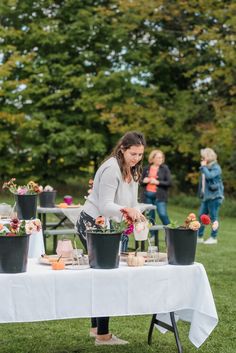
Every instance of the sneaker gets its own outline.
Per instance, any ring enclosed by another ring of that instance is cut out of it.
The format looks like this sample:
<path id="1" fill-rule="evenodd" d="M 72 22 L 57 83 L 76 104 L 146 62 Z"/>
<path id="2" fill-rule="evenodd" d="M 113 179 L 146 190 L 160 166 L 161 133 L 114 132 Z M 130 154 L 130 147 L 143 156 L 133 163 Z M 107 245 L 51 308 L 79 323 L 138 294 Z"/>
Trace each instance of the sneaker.
<path id="1" fill-rule="evenodd" d="M 197 239 L 197 243 L 204 243 L 204 241 L 203 237 L 198 237 Z"/>
<path id="2" fill-rule="evenodd" d="M 218 240 L 216 238 L 210 237 L 203 243 L 205 244 L 209 244 L 210 245 L 219 243 L 218 242 Z"/>
<path id="3" fill-rule="evenodd" d="M 95 341 L 95 345 L 123 345 L 128 344 L 128 341 L 123 340 L 119 338 L 114 335 L 113 334 L 109 340 L 100 340 L 96 338 Z"/>

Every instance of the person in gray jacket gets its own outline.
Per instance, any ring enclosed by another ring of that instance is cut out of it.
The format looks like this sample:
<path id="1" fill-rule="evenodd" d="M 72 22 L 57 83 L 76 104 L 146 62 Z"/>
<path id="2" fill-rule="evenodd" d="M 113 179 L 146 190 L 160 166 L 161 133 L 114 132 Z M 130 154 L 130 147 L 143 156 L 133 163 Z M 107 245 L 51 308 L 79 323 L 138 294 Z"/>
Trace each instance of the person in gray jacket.
<path id="1" fill-rule="evenodd" d="M 222 173 L 220 165 L 217 162 L 217 156 L 214 150 L 210 148 L 205 148 L 200 151 L 201 157 L 200 175 L 199 188 L 198 192 L 201 199 L 201 203 L 199 211 L 199 217 L 203 214 L 209 215 L 212 223 L 218 221 L 219 211 L 221 205 L 224 198 L 224 188 L 222 180 Z M 203 238 L 204 232 L 204 225 L 201 225 L 198 234 L 198 243 L 202 243 L 211 245 L 213 244 L 217 244 L 218 227 L 212 229 L 210 237 L 204 242 Z"/>
<path id="2" fill-rule="evenodd" d="M 77 223 L 78 234 L 83 245 L 87 250 L 86 237 L 86 225 L 95 226 L 95 221 L 98 216 L 103 216 L 118 221 L 122 221 L 122 210 L 134 222 L 144 218 L 138 207 L 138 185 L 141 175 L 142 160 L 146 143 L 143 135 L 138 132 L 127 132 L 120 140 L 114 149 L 110 157 L 100 166 L 95 175 L 92 191 L 87 198 L 79 219 Z M 109 333 L 109 317 L 102 317 L 100 318 L 92 318 L 92 327 L 90 331 L 90 336 L 96 336 L 95 345 L 119 345 L 129 343 Z M 126 250 L 128 240 L 127 236 L 123 235 L 123 250 Z"/>

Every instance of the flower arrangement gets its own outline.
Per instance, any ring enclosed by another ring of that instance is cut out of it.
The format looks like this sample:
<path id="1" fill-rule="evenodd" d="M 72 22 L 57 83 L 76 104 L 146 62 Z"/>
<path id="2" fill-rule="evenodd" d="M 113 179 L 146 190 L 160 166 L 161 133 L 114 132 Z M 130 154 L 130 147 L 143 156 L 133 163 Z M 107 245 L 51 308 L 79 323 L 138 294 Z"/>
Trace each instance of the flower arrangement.
<path id="1" fill-rule="evenodd" d="M 106 220 L 106 218 L 102 216 L 97 217 L 95 221 L 95 225 L 93 228 L 89 222 L 86 228 L 86 229 L 91 231 L 106 233 L 118 233 L 122 232 L 123 234 L 127 236 L 131 235 L 134 231 L 138 232 L 142 232 L 144 229 L 144 225 L 146 228 L 147 222 L 145 218 L 145 216 L 141 222 L 133 222 L 131 218 L 128 216 L 126 211 L 122 209 L 121 211 L 122 215 L 122 219 L 123 218 L 121 222 L 117 222 L 113 220 Z"/>
<path id="2" fill-rule="evenodd" d="M 203 225 L 207 225 L 211 224 L 211 220 L 209 216 L 205 214 L 204 214 L 200 216 L 200 221 L 202 222 L 197 221 L 197 218 L 195 214 L 194 213 L 190 213 L 186 218 L 183 225 L 178 225 L 176 221 L 173 221 L 166 227 L 174 229 L 175 228 L 190 229 L 194 231 L 196 231 L 201 227 L 201 223 Z M 214 221 L 212 224 L 212 229 L 215 230 L 219 227 L 219 225 L 218 221 Z"/>
<path id="3" fill-rule="evenodd" d="M 86 227 L 87 231 L 90 231 L 100 233 L 122 233 L 120 232 L 127 234 L 127 235 L 132 233 L 130 227 L 125 220 L 120 221 L 122 222 L 117 222 L 113 220 L 106 220 L 106 218 L 102 216 L 100 216 L 96 218 L 95 222 L 95 226 L 93 226 L 88 222 Z"/>
<path id="4" fill-rule="evenodd" d="M 49 185 L 47 185 L 41 190 L 44 192 L 51 192 L 55 191 L 53 187 Z"/>
<path id="5" fill-rule="evenodd" d="M 38 184 L 33 181 L 29 181 L 26 185 L 20 186 L 15 183 L 16 179 L 17 178 L 13 178 L 6 182 L 4 183 L 2 187 L 4 189 L 8 189 L 11 193 L 19 195 L 29 195 L 38 194 L 42 192 L 43 191 L 43 187 L 38 185 Z"/>
<path id="6" fill-rule="evenodd" d="M 19 236 L 26 235 L 24 234 L 30 235 L 35 232 L 37 232 L 42 228 L 41 223 L 42 222 L 38 219 L 25 221 L 24 220 L 22 221 L 17 218 L 12 218 L 9 224 L 1 224 L 0 222 L 0 236 Z"/>

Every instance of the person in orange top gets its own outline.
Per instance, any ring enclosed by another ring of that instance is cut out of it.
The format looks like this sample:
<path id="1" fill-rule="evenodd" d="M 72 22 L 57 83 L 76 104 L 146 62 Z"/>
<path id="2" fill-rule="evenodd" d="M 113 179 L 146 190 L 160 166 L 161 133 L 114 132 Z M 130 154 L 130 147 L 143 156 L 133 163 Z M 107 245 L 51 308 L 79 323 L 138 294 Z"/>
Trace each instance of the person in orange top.
<path id="1" fill-rule="evenodd" d="M 141 185 L 145 188 L 144 193 L 144 203 L 156 205 L 157 212 L 161 222 L 165 225 L 169 224 L 170 222 L 167 211 L 168 188 L 171 186 L 171 174 L 168 165 L 164 164 L 165 158 L 164 153 L 160 150 L 153 150 L 150 154 L 148 160 L 150 165 L 144 167 L 142 175 L 142 181 Z M 155 221 L 155 210 L 151 210 L 149 213 L 149 218 L 154 225 Z M 154 236 L 158 231 L 151 231 L 151 235 Z"/>

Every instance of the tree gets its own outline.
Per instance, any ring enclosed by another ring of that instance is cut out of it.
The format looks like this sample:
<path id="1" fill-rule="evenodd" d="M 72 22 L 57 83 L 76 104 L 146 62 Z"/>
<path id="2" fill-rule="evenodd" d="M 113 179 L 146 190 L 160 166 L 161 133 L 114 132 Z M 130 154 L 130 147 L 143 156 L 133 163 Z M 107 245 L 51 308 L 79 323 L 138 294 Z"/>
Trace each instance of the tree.
<path id="1" fill-rule="evenodd" d="M 119 0 L 56 1 L 42 0 L 35 2 L 28 0 L 4 0 L 0 8 L 1 18 L 0 36 L 2 41 L 0 74 L 2 78 L 0 85 L 1 92 L 0 129 L 3 133 L 0 150 L 8 160 L 8 167 L 2 175 L 19 173 L 23 176 L 34 175 L 40 179 L 64 181 L 71 175 L 76 176 L 91 160 L 96 166 L 111 149 L 118 137 L 128 130 L 138 129 L 144 132 L 148 142 L 148 150 L 158 147 L 167 152 L 167 160 L 179 183 L 179 188 L 184 191 L 191 189 L 197 179 L 200 148 L 207 146 L 213 147 L 219 155 L 227 187 L 230 192 L 236 191 L 234 177 L 235 165 L 232 147 L 235 142 L 235 77 L 235 4 L 231 1 L 191 1 L 135 0 L 131 1 Z"/>

